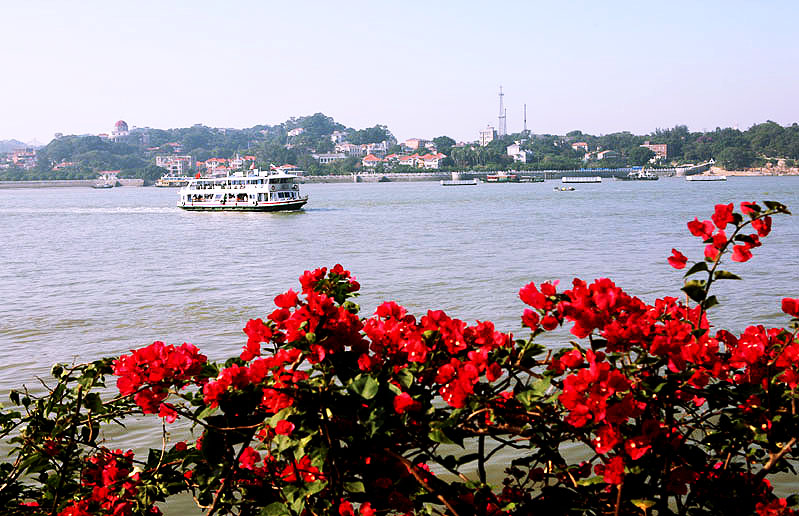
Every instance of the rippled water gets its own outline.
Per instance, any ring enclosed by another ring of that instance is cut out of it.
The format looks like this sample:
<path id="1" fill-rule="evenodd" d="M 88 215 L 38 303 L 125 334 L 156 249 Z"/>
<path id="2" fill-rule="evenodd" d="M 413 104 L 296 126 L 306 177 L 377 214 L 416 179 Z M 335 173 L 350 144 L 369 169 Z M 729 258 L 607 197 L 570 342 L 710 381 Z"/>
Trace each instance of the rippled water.
<path id="1" fill-rule="evenodd" d="M 311 199 L 304 210 L 296 213 L 222 213 L 184 212 L 174 207 L 177 190 L 148 188 L 62 188 L 0 191 L 0 399 L 11 389 L 47 373 L 54 362 L 83 361 L 116 354 L 157 341 L 194 343 L 213 360 L 237 354 L 244 342 L 242 330 L 248 319 L 271 313 L 274 296 L 297 285 L 297 278 L 304 270 L 339 263 L 350 269 L 362 284 L 361 306 L 367 315 L 382 301 L 395 300 L 417 314 L 437 308 L 468 321 L 493 320 L 501 330 L 520 332 L 518 289 L 530 281 L 612 278 L 619 286 L 649 302 L 662 295 L 679 295 L 682 275 L 665 262 L 674 246 L 692 259 L 702 258 L 702 244 L 688 233 L 685 224 L 696 216 L 708 219 L 715 203 L 770 199 L 783 202 L 799 214 L 799 177 L 745 178 L 734 177 L 726 182 L 693 183 L 678 179 L 577 185 L 576 192 L 553 192 L 554 181 L 535 184 L 491 184 L 444 188 L 433 182 L 361 184 L 305 184 Z M 743 282 L 729 282 L 716 292 L 723 305 L 710 314 L 714 324 L 740 330 L 748 323 L 783 324 L 779 303 L 783 296 L 799 297 L 799 217 L 778 217 L 772 233 L 748 264 L 730 264 L 729 269 L 745 277 Z M 145 437 L 131 434 L 131 447 Z"/>

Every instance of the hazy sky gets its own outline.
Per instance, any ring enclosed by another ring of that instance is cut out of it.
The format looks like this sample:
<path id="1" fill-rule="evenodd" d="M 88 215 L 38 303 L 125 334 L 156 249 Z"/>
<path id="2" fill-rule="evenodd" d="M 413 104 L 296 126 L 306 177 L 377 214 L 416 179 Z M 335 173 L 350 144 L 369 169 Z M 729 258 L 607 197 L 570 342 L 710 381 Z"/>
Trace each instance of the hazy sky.
<path id="1" fill-rule="evenodd" d="M 480 129 L 497 123 L 499 85 L 503 86 L 509 133 L 523 129 L 523 104 L 527 104 L 528 128 L 534 132 L 561 134 L 577 128 L 596 135 L 625 130 L 640 134 L 684 123 L 694 130 L 733 126 L 743 129 L 768 119 L 786 125 L 799 120 L 799 1 L 782 1 L 486 1 L 226 1 L 0 1 L 0 47 L 3 56 L 0 77 L 0 139 L 47 142 L 57 132 L 68 134 L 109 132 L 118 118 L 138 127 L 171 128 L 201 123 L 209 126 L 243 128 L 321 112 L 350 127 L 363 128 L 385 123 L 398 139 L 447 135 L 459 140 L 476 140 Z"/>

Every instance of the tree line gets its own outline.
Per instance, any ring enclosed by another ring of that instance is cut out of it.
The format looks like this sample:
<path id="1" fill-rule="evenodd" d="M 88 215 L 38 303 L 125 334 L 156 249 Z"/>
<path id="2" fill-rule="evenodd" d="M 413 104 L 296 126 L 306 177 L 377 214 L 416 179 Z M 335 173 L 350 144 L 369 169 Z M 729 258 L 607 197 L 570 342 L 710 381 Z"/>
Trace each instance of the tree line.
<path id="1" fill-rule="evenodd" d="M 390 142 L 389 153 L 402 153 L 403 149 L 385 124 L 358 130 L 346 127 L 320 112 L 310 116 L 292 118 L 278 125 L 259 125 L 243 129 L 214 128 L 201 125 L 172 129 L 135 129 L 127 136 L 111 140 L 92 135 L 64 136 L 37 150 L 37 166 L 29 171 L 14 166 L 0 171 L 0 180 L 67 179 L 93 179 L 101 170 L 119 170 L 121 177 L 142 178 L 151 183 L 167 171 L 154 165 L 156 155 L 170 154 L 191 155 L 195 161 L 249 155 L 255 156 L 257 165 L 265 169 L 271 164 L 293 164 L 312 175 L 345 174 L 361 169 L 360 157 L 349 157 L 322 166 L 312 155 L 332 152 L 336 145 L 331 137 L 335 132 L 343 133 L 345 141 L 355 144 Z M 473 143 L 461 145 L 446 134 L 433 139 L 434 148 L 447 156 L 442 163 L 443 169 L 552 169 L 611 168 L 629 166 L 669 166 L 713 160 L 726 170 L 780 164 L 795 166 L 799 157 L 799 125 L 783 126 L 769 120 L 743 131 L 732 128 L 717 128 L 712 131 L 690 132 L 685 124 L 657 130 L 647 135 L 635 135 L 627 131 L 595 136 L 576 130 L 563 135 L 515 133 L 495 140 L 483 146 Z M 616 154 L 611 158 L 584 160 L 585 150 L 572 144 L 584 142 L 590 151 L 611 150 Z M 655 153 L 642 146 L 647 141 L 653 144 L 668 144 L 669 157 L 654 161 Z M 515 142 L 527 153 L 526 163 L 514 162 L 506 148 Z"/>

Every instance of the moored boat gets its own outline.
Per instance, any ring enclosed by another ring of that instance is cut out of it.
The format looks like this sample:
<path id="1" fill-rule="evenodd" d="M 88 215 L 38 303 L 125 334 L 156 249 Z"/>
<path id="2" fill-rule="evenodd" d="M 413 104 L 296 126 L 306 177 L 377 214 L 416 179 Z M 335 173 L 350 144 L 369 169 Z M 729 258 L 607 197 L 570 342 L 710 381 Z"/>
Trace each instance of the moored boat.
<path id="1" fill-rule="evenodd" d="M 159 187 L 179 187 L 186 186 L 192 178 L 188 176 L 175 176 L 165 175 L 155 181 L 154 186 Z"/>
<path id="2" fill-rule="evenodd" d="M 217 178 L 192 178 L 179 192 L 178 207 L 186 210 L 199 211 L 289 211 L 301 209 L 308 201 L 308 195 L 301 195 L 298 176 L 281 172 L 252 170 L 245 172 L 238 172 L 229 176 Z"/>
<path id="3" fill-rule="evenodd" d="M 629 172 L 626 176 L 616 177 L 618 179 L 622 180 L 639 181 L 643 180 L 644 181 L 658 180 L 659 176 L 652 172 L 643 169 L 639 171 L 633 171 Z"/>
<path id="4" fill-rule="evenodd" d="M 686 175 L 685 178 L 688 181 L 695 181 L 699 182 L 712 181 L 726 181 L 727 177 L 724 175 L 704 175 L 698 174 L 696 175 Z"/>
<path id="5" fill-rule="evenodd" d="M 562 179 L 562 183 L 601 183 L 602 181 L 601 176 L 563 176 Z"/>
<path id="6" fill-rule="evenodd" d="M 488 174 L 486 177 L 486 182 L 491 183 L 513 183 L 520 182 L 520 177 L 516 174 L 509 173 L 505 171 L 501 171 L 494 174 Z"/>

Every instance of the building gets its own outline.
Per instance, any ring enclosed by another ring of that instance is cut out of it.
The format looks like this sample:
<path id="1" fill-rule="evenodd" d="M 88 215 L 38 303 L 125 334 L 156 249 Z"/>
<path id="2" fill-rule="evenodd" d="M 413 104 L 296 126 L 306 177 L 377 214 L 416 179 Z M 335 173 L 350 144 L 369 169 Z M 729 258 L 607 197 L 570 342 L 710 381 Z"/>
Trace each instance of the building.
<path id="1" fill-rule="evenodd" d="M 513 144 L 506 147 L 506 153 L 514 159 L 514 162 L 524 163 L 528 163 L 532 158 L 532 154 L 528 151 L 521 148 L 521 141 L 517 141 Z"/>
<path id="2" fill-rule="evenodd" d="M 402 146 L 406 149 L 411 150 L 417 150 L 425 145 L 426 140 L 418 138 L 412 138 L 403 142 Z"/>
<path id="3" fill-rule="evenodd" d="M 639 146 L 647 148 L 654 152 L 657 158 L 666 159 L 669 157 L 669 153 L 668 144 L 652 144 L 648 141 L 645 141 L 645 143 Z"/>
<path id="4" fill-rule="evenodd" d="M 349 143 L 336 143 L 334 149 L 336 153 L 342 153 L 349 157 L 353 156 L 358 157 L 363 156 L 367 154 L 365 146 Z"/>
<path id="5" fill-rule="evenodd" d="M 113 129 L 109 138 L 115 142 L 121 141 L 129 135 L 129 131 L 128 124 L 123 120 L 118 120 L 115 124 Z"/>
<path id="6" fill-rule="evenodd" d="M 298 127 L 289 131 L 288 131 L 287 135 L 290 137 L 294 137 L 298 136 L 304 132 L 305 131 L 303 127 Z"/>
<path id="7" fill-rule="evenodd" d="M 183 176 L 188 175 L 192 165 L 192 157 L 189 155 L 181 156 L 167 155 L 169 156 L 160 155 L 155 158 L 156 166 L 166 169 L 170 175 L 177 176 Z"/>
<path id="8" fill-rule="evenodd" d="M 346 133 L 342 131 L 334 131 L 331 135 L 330 137 L 332 142 L 335 143 L 342 143 L 346 137 Z"/>
<path id="9" fill-rule="evenodd" d="M 586 142 L 576 142 L 571 144 L 572 149 L 576 151 L 578 151 L 582 150 L 582 152 L 587 153 L 589 149 L 588 143 Z"/>
<path id="10" fill-rule="evenodd" d="M 421 166 L 425 169 L 439 169 L 441 162 L 446 156 L 441 153 L 429 153 L 421 157 Z"/>
<path id="11" fill-rule="evenodd" d="M 33 148 L 27 148 L 15 150 L 10 154 L 11 160 L 15 166 L 28 170 L 34 168 L 36 165 L 36 150 Z"/>
<path id="12" fill-rule="evenodd" d="M 380 158 L 372 154 L 369 154 L 361 160 L 363 167 L 368 168 L 375 168 L 379 164 L 383 163 L 383 159 Z"/>
<path id="13" fill-rule="evenodd" d="M 495 128 L 489 125 L 485 130 L 480 131 L 479 136 L 479 144 L 482 146 L 489 145 L 487 144 L 496 139 L 497 135 Z"/>
<path id="14" fill-rule="evenodd" d="M 616 159 L 619 157 L 619 153 L 613 150 L 605 150 L 597 153 L 597 160 L 612 159 Z"/>
<path id="15" fill-rule="evenodd" d="M 321 164 L 327 164 L 332 163 L 336 161 L 345 159 L 348 157 L 343 153 L 323 153 L 321 154 L 312 154 L 312 157 L 316 160 Z"/>

